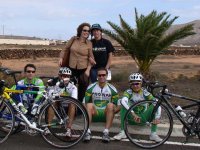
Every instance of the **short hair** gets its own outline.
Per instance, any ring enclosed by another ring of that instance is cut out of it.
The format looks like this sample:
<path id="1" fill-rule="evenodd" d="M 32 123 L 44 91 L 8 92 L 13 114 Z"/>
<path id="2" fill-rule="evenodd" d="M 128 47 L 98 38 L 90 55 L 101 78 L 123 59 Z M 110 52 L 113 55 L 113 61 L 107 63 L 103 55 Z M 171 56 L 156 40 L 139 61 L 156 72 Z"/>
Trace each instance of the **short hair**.
<path id="1" fill-rule="evenodd" d="M 108 70 L 106 68 L 102 67 L 101 67 L 97 69 L 97 73 L 100 71 L 105 71 L 106 73 L 107 74 L 108 74 Z"/>
<path id="2" fill-rule="evenodd" d="M 26 66 L 24 68 L 24 72 L 26 72 L 28 67 L 34 68 L 36 72 L 36 66 L 33 64 L 26 64 Z"/>
<path id="3" fill-rule="evenodd" d="M 83 23 L 79 25 L 77 29 L 77 37 L 80 37 L 81 36 L 81 32 L 82 32 L 84 26 L 88 26 L 90 29 L 91 25 L 88 23 Z"/>

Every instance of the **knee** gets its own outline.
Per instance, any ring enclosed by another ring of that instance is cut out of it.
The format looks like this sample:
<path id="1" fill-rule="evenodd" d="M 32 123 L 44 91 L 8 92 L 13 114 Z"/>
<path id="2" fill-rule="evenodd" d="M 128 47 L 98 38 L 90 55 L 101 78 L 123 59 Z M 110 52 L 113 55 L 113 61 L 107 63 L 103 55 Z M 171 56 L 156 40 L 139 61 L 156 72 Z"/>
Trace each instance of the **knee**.
<path id="1" fill-rule="evenodd" d="M 88 103 L 86 104 L 86 108 L 88 111 L 92 111 L 93 109 L 93 104 L 92 103 Z"/>
<path id="2" fill-rule="evenodd" d="M 111 111 L 114 112 L 115 105 L 112 103 L 108 103 L 106 109 L 107 111 Z"/>

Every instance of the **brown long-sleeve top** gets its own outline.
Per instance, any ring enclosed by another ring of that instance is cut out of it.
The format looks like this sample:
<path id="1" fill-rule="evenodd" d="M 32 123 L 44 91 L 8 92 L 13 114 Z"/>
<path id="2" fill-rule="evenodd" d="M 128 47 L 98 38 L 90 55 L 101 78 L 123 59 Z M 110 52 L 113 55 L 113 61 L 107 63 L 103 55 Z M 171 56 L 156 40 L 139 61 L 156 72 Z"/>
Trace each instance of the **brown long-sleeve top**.
<path id="1" fill-rule="evenodd" d="M 61 53 L 60 57 L 63 58 L 64 51 L 70 51 L 69 62 L 69 66 L 70 68 L 79 69 L 86 69 L 88 67 L 89 63 L 89 57 L 93 57 L 92 50 L 92 43 L 88 40 L 84 41 L 86 42 L 81 42 L 79 39 L 79 37 L 72 37 L 67 43 L 65 48 Z"/>

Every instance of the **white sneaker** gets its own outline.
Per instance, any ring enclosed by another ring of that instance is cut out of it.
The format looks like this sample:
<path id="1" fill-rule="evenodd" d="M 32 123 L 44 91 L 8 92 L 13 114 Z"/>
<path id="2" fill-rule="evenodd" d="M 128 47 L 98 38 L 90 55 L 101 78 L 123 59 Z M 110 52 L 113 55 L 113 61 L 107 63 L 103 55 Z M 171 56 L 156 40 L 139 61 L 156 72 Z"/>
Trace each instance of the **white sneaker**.
<path id="1" fill-rule="evenodd" d="M 44 130 L 44 134 L 46 135 L 51 134 L 50 130 L 46 127 Z"/>
<path id="2" fill-rule="evenodd" d="M 69 128 L 67 128 L 66 136 L 69 137 L 71 137 L 72 136 L 71 131 L 71 129 Z"/>
<path id="3" fill-rule="evenodd" d="M 38 104 L 34 104 L 32 107 L 31 115 L 32 113 L 32 115 L 36 115 L 37 111 L 39 105 Z"/>
<path id="4" fill-rule="evenodd" d="M 84 135 L 83 141 L 86 142 L 90 141 L 91 137 L 91 133 L 87 132 L 86 131 L 85 137 Z"/>
<path id="5" fill-rule="evenodd" d="M 115 140 L 119 140 L 127 138 L 127 137 L 124 131 L 120 131 L 119 134 L 118 134 L 113 137 Z"/>
<path id="6" fill-rule="evenodd" d="M 150 140 L 157 142 L 161 142 L 162 140 L 156 133 L 152 133 L 151 135 L 150 133 Z"/>

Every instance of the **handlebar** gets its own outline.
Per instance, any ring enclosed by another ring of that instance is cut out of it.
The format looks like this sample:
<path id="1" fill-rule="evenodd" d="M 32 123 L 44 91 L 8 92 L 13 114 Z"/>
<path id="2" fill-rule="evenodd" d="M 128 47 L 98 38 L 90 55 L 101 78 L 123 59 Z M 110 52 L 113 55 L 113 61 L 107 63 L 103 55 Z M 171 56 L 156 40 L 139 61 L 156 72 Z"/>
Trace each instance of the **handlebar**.
<path id="1" fill-rule="evenodd" d="M 2 67 L 0 67 L 0 71 L 8 75 L 10 75 L 21 74 L 23 72 L 21 71 L 15 71 L 8 68 Z"/>
<path id="2" fill-rule="evenodd" d="M 162 91 L 161 89 L 160 93 L 165 94 L 167 90 L 167 85 L 163 84 L 161 84 L 157 81 L 154 82 L 150 81 L 144 81 L 144 83 L 147 88 L 148 91 L 149 89 L 149 93 L 150 91 L 153 95 L 154 94 L 154 90 L 158 88 L 162 88 Z"/>

